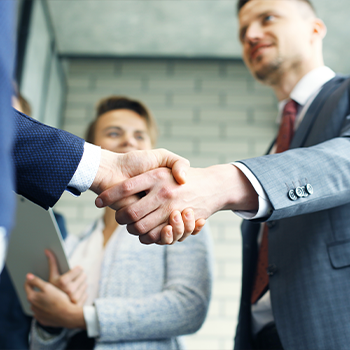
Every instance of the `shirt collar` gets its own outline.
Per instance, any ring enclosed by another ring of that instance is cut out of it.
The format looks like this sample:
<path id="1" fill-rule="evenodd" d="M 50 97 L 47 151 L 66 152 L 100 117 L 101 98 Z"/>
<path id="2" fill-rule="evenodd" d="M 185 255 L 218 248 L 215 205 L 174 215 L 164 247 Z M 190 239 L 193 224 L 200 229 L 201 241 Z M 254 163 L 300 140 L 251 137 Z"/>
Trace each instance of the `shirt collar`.
<path id="1" fill-rule="evenodd" d="M 312 95 L 316 93 L 325 83 L 332 79 L 335 75 L 334 71 L 324 65 L 311 71 L 304 76 L 296 85 L 290 94 L 290 98 L 297 102 L 300 106 L 304 106 Z M 279 111 L 283 110 L 285 105 L 289 99 L 284 100 L 280 101 L 278 107 Z"/>

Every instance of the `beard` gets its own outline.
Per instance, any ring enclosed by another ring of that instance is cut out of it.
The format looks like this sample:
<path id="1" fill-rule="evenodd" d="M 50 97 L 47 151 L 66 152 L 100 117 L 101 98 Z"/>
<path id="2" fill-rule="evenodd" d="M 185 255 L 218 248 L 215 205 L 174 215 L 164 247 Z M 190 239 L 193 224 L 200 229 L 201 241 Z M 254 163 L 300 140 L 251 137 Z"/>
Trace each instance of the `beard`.
<path id="1" fill-rule="evenodd" d="M 256 79 L 263 83 L 270 85 L 273 85 L 278 82 L 283 73 L 282 64 L 283 66 L 283 60 L 281 57 L 277 57 L 275 60 L 263 66 L 258 70 L 254 72 Z M 261 61 L 264 57 L 260 57 L 256 60 Z"/>

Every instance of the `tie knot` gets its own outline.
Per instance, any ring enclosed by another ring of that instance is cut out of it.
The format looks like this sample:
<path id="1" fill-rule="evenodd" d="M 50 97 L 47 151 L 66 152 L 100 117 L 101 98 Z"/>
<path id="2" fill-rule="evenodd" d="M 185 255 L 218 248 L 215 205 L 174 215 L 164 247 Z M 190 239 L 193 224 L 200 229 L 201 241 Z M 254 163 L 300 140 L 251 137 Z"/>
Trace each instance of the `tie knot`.
<path id="1" fill-rule="evenodd" d="M 293 100 L 289 100 L 284 107 L 283 111 L 283 115 L 288 114 L 292 114 L 296 115 L 297 113 L 298 104 L 297 102 Z"/>

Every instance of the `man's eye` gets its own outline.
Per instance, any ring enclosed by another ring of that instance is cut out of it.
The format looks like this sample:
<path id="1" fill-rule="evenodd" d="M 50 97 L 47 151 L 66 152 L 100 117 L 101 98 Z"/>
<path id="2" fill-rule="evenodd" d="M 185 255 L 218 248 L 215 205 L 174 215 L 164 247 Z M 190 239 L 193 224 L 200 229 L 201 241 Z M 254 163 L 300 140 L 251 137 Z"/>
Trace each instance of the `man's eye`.
<path id="1" fill-rule="evenodd" d="M 144 136 L 140 135 L 136 135 L 136 139 L 142 141 L 144 140 Z"/>
<path id="2" fill-rule="evenodd" d="M 111 132 L 107 134 L 108 137 L 115 138 L 120 136 L 120 133 L 115 132 Z"/>
<path id="3" fill-rule="evenodd" d="M 271 15 L 266 16 L 264 18 L 264 22 L 269 22 L 275 19 L 275 16 Z"/>

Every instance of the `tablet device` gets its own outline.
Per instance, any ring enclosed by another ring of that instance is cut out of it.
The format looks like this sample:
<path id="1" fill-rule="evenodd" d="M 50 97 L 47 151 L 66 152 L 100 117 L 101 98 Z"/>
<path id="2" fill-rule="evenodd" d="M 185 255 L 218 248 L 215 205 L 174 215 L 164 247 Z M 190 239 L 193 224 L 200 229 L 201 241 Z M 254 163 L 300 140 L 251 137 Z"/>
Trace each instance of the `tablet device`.
<path id="1" fill-rule="evenodd" d="M 69 264 L 63 248 L 63 241 L 52 209 L 46 210 L 25 198 L 17 194 L 17 209 L 15 227 L 11 233 L 7 252 L 6 265 L 10 276 L 20 301 L 24 313 L 28 315 L 33 315 L 24 289 L 26 274 L 30 272 L 48 282 L 49 274 L 49 269 L 48 260 L 44 252 L 45 248 L 51 250 L 55 255 L 58 265 L 59 271 L 62 273 L 69 271 Z"/>

